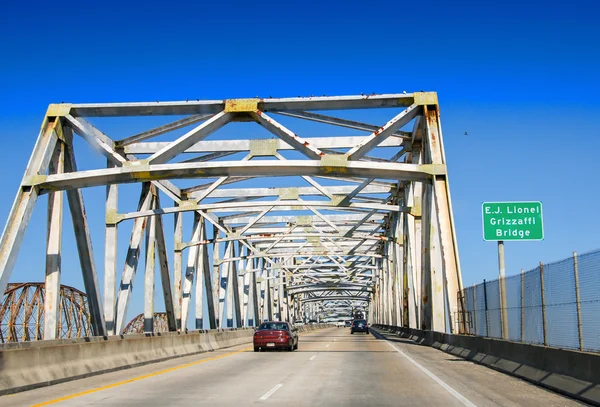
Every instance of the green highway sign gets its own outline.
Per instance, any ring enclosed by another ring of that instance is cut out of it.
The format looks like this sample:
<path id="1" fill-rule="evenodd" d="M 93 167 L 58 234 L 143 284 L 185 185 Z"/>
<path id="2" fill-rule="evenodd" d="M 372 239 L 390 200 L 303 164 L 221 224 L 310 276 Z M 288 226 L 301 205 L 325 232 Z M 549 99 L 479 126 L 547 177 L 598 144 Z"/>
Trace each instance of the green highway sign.
<path id="1" fill-rule="evenodd" d="M 495 241 L 544 240 L 542 209 L 542 203 L 538 201 L 534 202 L 482 202 L 483 231 L 483 236 L 485 241 Z"/>

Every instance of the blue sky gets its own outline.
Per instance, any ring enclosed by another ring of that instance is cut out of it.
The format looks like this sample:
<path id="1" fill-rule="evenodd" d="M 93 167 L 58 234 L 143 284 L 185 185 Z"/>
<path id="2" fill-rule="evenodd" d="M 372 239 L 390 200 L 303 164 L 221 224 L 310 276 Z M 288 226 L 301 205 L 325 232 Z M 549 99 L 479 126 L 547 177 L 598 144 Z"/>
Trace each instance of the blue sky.
<path id="1" fill-rule="evenodd" d="M 0 220 L 5 221 L 49 102 L 103 102 L 199 99 L 264 96 L 331 95 L 408 92 L 423 90 L 438 92 L 464 284 L 468 285 L 497 276 L 496 244 L 482 241 L 480 204 L 484 201 L 532 200 L 544 202 L 545 241 L 506 244 L 507 275 L 571 255 L 573 250 L 581 252 L 600 248 L 599 228 L 597 162 L 600 151 L 600 80 L 598 8 L 592 1 L 548 2 L 458 2 L 451 7 L 442 2 L 300 2 L 212 2 L 206 6 L 198 2 L 97 2 L 92 5 L 69 1 L 54 3 L 5 4 L 0 19 L 0 137 L 4 142 L 2 168 L 4 192 L 0 201 Z M 43 280 L 43 258 L 34 261 L 21 255 L 11 281 Z M 44 223 L 34 222 L 28 236 L 45 235 Z M 102 248 L 102 234 L 94 246 Z"/>

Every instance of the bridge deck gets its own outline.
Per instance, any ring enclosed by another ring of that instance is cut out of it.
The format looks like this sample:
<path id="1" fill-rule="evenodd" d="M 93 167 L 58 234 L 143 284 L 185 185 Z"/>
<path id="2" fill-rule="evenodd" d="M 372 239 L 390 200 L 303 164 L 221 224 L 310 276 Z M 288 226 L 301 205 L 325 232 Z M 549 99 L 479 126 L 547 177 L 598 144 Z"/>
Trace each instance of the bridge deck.
<path id="1" fill-rule="evenodd" d="M 388 341 L 380 336 L 360 334 L 350 335 L 348 328 L 332 328 L 301 335 L 299 350 L 295 352 L 255 352 L 247 345 L 88 378 L 0 398 L 0 406 L 46 405 L 50 401 L 57 400 L 52 405 L 63 406 L 102 405 L 176 406 L 180 405 L 241 406 L 257 404 L 301 406 L 396 406 L 400 405 L 455 406 L 566 406 L 582 404 L 517 379 L 430 348 L 399 340 Z"/>

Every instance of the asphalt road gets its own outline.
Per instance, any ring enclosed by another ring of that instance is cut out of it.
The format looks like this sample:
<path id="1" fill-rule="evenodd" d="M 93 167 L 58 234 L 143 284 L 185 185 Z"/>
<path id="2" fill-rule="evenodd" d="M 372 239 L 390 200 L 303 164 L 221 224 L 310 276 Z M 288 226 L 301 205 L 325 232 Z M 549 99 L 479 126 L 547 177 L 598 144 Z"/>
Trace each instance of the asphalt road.
<path id="1" fill-rule="evenodd" d="M 582 404 L 525 382 L 434 349 L 398 339 L 389 341 L 371 335 L 359 334 L 350 335 L 349 328 L 331 328 L 301 335 L 298 352 L 277 351 L 253 353 L 250 346 L 242 346 L 83 379 L 0 398 L 0 406 L 54 405 L 59 406 L 245 406 L 258 404 L 282 406 L 478 406 L 573 406 Z"/>

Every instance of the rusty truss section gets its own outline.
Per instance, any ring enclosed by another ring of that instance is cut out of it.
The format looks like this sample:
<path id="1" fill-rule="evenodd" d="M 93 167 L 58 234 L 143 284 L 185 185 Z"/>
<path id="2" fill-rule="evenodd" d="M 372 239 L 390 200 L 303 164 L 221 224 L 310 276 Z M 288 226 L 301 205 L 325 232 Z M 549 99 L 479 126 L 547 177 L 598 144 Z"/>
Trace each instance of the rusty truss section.
<path id="1" fill-rule="evenodd" d="M 168 330 L 252 326 L 265 319 L 299 320 L 318 317 L 323 310 L 364 309 L 372 322 L 446 331 L 457 331 L 458 293 L 461 280 L 436 92 L 328 97 L 207 100 L 169 102 L 50 105 L 0 243 L 0 290 L 8 283 L 33 209 L 40 196 L 47 195 L 48 207 L 44 315 L 44 339 L 57 337 L 60 311 L 58 304 L 62 258 L 63 208 L 68 202 L 94 335 L 112 335 L 124 332 L 135 279 L 144 293 L 143 318 L 136 320 L 148 334 L 155 331 L 155 283 L 160 283 Z M 84 190 L 104 188 L 106 200 L 98 211 L 97 202 L 84 204 Z M 95 265 L 91 237 L 104 240 L 104 263 Z M 105 218 L 101 239 L 91 232 L 88 215 Z M 82 151 L 90 147 L 104 158 L 97 166 Z M 135 189 L 137 206 L 124 210 L 132 201 L 130 193 Z M 129 240 L 119 239 L 118 230 L 129 230 Z"/>
<path id="2" fill-rule="evenodd" d="M 125 327 L 123 333 L 126 334 L 141 334 L 145 333 L 144 314 L 139 314 L 128 323 Z M 166 312 L 160 312 L 154 314 L 153 319 L 153 333 L 157 333 L 168 332 L 169 328 L 167 316 Z"/>
<path id="3" fill-rule="evenodd" d="M 0 309 L 0 339 L 2 343 L 40 340 L 44 338 L 44 302 L 47 297 L 44 283 L 12 283 L 7 286 Z M 58 329 L 57 338 L 77 338 L 91 335 L 90 315 L 87 308 L 86 294 L 72 287 L 61 285 L 59 295 L 57 325 Z"/>

